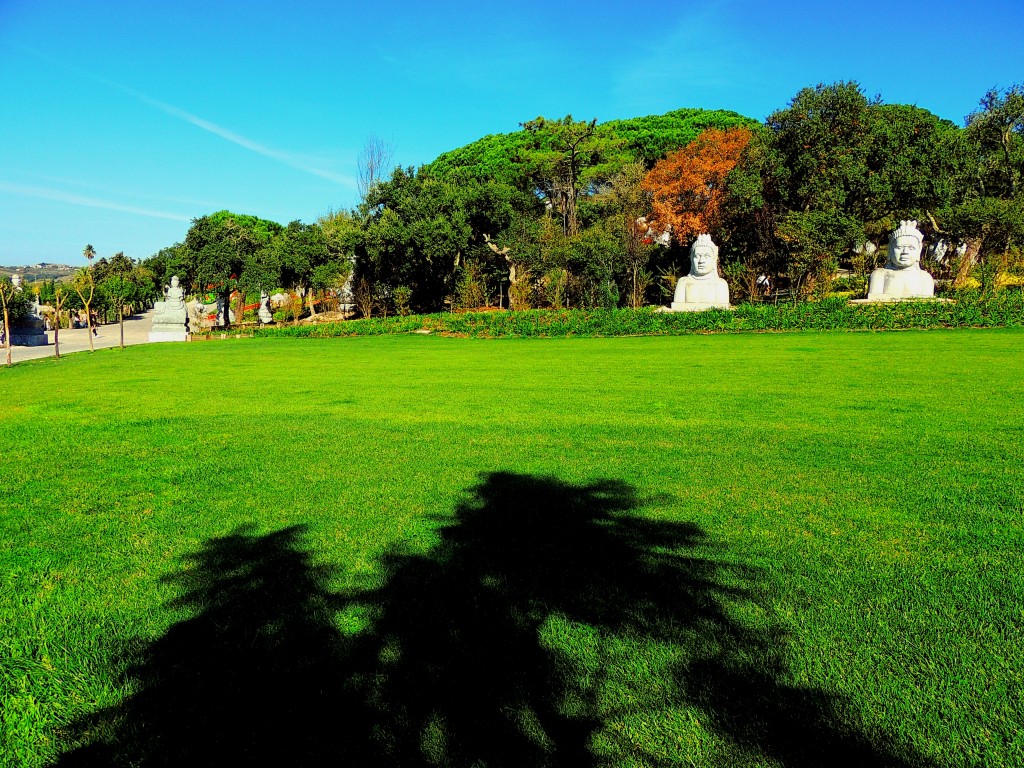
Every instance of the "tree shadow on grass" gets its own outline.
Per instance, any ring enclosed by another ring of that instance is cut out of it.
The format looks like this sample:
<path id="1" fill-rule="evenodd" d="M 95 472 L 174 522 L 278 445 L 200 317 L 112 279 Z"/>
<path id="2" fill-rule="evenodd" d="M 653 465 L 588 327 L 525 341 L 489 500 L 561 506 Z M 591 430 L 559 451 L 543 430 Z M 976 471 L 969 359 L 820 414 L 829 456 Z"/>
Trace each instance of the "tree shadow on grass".
<path id="1" fill-rule="evenodd" d="M 119 706 L 102 711 L 73 725 L 72 734 L 85 745 L 65 755 L 59 765 L 289 765 L 293 759 L 336 753 L 343 724 L 329 721 L 340 684 L 339 639 L 332 619 L 341 602 L 323 587 L 332 575 L 327 568 L 315 565 L 302 546 L 303 527 L 295 526 L 261 536 L 246 528 L 207 542 L 200 551 L 188 556 L 183 571 L 164 578 L 180 593 L 167 607 L 191 613 L 154 642 L 128 641 L 120 653 L 121 677 L 137 691 Z"/>
<path id="2" fill-rule="evenodd" d="M 373 584 L 338 594 L 325 586 L 335 574 L 314 563 L 302 544 L 301 527 L 260 536 L 247 529 L 209 542 L 172 581 L 182 590 L 174 606 L 189 608 L 194 615 L 126 658 L 125 668 L 137 691 L 122 704 L 75 725 L 73 738 L 80 746 L 62 757 L 61 765 L 317 765 L 474 766 L 723 765 L 774 763 L 795 768 L 825 765 L 930 766 L 923 757 L 879 734 L 864 734 L 842 717 L 846 703 L 827 693 L 790 686 L 782 659 L 787 639 L 768 622 L 755 629 L 733 618 L 737 608 L 760 600 L 758 572 L 726 563 L 697 526 L 638 516 L 639 501 L 629 485 L 611 480 L 578 487 L 551 478 L 495 473 L 485 475 L 453 517 L 441 521 L 438 543 L 425 552 L 396 548 L 381 557 L 382 576 Z M 677 737 L 694 729 L 674 724 L 680 712 L 699 720 L 707 743 L 684 746 Z M 337 627 L 357 621 L 363 626 L 348 635 Z"/>

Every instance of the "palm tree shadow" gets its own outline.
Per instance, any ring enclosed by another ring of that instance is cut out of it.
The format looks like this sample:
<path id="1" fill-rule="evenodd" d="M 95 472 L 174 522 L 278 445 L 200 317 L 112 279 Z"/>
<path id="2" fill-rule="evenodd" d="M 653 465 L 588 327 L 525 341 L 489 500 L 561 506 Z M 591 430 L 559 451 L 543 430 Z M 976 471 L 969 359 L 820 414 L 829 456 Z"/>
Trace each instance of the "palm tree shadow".
<path id="1" fill-rule="evenodd" d="M 163 579 L 176 587 L 180 595 L 166 607 L 191 613 L 154 641 L 131 640 L 120 649 L 120 677 L 137 691 L 120 705 L 99 712 L 72 725 L 69 736 L 82 746 L 64 755 L 59 765 L 171 765 L 289 764 L 293 757 L 311 759 L 337 752 L 337 729 L 327 720 L 339 698 L 332 692 L 340 686 L 339 639 L 332 620 L 340 602 L 323 586 L 333 574 L 328 567 L 313 565 L 311 555 L 302 548 L 303 527 L 293 526 L 263 536 L 246 527 L 205 543 L 201 550 L 187 557 L 184 569 Z"/>
<path id="2" fill-rule="evenodd" d="M 452 516 L 439 521 L 438 542 L 425 552 L 396 547 L 380 557 L 381 574 L 374 583 L 336 593 L 325 586 L 338 574 L 314 563 L 297 526 L 262 536 L 245 529 L 207 543 L 182 572 L 168 578 L 182 591 L 172 607 L 193 612 L 156 641 L 125 649 L 124 674 L 137 691 L 122 704 L 75 724 L 68 737 L 78 746 L 62 756 L 61 765 L 333 764 L 419 766 L 567 766 L 691 764 L 687 754 L 629 734 L 629 723 L 657 720 L 672 710 L 698 710 L 703 725 L 726 749 L 717 757 L 702 756 L 705 765 L 774 764 L 797 767 L 824 765 L 930 766 L 921 755 L 878 734 L 863 734 L 841 717 L 847 704 L 832 694 L 790 686 L 783 656 L 788 639 L 777 629 L 753 629 L 733 618 L 735 605 L 764 598 L 761 573 L 724 562 L 698 526 L 636 515 L 642 505 L 631 486 L 611 480 L 579 486 L 544 477 L 492 472 L 484 476 Z M 339 630 L 339 616 L 360 616 L 366 627 L 352 635 Z M 668 661 L 646 664 L 648 651 Z"/>

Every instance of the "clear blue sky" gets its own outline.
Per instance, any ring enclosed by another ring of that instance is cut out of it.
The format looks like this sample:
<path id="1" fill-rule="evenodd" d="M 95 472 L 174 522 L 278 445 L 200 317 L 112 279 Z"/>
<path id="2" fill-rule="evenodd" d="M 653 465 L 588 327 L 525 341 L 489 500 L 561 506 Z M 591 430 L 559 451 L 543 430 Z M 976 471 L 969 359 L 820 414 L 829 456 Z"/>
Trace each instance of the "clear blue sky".
<path id="1" fill-rule="evenodd" d="M 183 239 L 191 219 L 224 208 L 280 221 L 312 221 L 327 211 L 355 204 L 356 157 L 371 133 L 394 143 L 396 163 L 415 166 L 484 135 L 515 130 L 520 122 L 538 116 L 610 119 L 660 113 L 682 107 L 728 108 L 761 120 L 807 85 L 853 79 L 888 102 L 916 104 L 960 124 L 989 87 L 1024 83 L 1024 0 L 810 3 L 760 0 L 519 3 L 441 2 L 178 1 L 0 0 L 0 264 L 47 262 L 83 263 L 82 248 L 89 242 L 105 257 L 121 250 L 138 259 Z"/>

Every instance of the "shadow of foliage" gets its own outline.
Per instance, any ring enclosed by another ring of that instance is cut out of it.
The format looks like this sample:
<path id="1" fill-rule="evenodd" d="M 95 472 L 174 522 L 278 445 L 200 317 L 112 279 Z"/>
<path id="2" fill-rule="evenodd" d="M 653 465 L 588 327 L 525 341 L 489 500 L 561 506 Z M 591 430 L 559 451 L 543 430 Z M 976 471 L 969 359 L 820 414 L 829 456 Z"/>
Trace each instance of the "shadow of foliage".
<path id="1" fill-rule="evenodd" d="M 578 486 L 543 477 L 494 472 L 485 476 L 451 518 L 439 521 L 438 542 L 426 552 L 395 548 L 380 557 L 382 575 L 374 584 L 340 593 L 328 590 L 332 569 L 314 564 L 298 526 L 263 535 L 244 529 L 208 542 L 171 580 L 181 591 L 173 606 L 193 612 L 161 637 L 125 650 L 124 674 L 135 692 L 120 705 L 74 724 L 61 765 L 195 766 L 214 765 L 581 766 L 641 765 L 928 766 L 928 760 L 881 734 L 864 734 L 845 718 L 847 703 L 825 692 L 791 686 L 783 659 L 787 639 L 767 620 L 755 627 L 734 618 L 739 607 L 759 604 L 758 572 L 726 562 L 697 526 L 637 515 L 641 503 L 630 486 L 613 480 Z M 672 718 L 682 711 L 699 720 L 708 741 L 697 747 L 680 743 Z M 358 619 L 359 631 L 340 629 Z"/>

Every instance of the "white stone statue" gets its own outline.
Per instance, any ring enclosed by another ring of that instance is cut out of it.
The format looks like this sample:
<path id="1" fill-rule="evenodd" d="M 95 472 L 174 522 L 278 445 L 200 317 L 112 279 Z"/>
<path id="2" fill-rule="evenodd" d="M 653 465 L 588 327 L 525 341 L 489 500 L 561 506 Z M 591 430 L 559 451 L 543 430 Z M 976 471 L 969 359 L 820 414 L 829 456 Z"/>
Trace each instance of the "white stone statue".
<path id="1" fill-rule="evenodd" d="M 949 251 L 949 242 L 944 239 L 940 239 L 927 248 L 926 253 L 937 263 L 942 264 L 945 260 L 946 256 Z"/>
<path id="2" fill-rule="evenodd" d="M 178 310 L 184 308 L 185 304 L 184 296 L 184 292 L 180 285 L 179 279 L 176 275 L 171 277 L 170 285 L 165 288 L 165 300 L 169 309 Z"/>
<path id="3" fill-rule="evenodd" d="M 33 294 L 28 314 L 11 328 L 11 344 L 17 346 L 46 346 L 49 342 L 46 333 L 47 327 L 42 312 L 37 294 Z M 15 290 L 25 291 L 22 274 L 16 273 L 10 277 Z M 2 330 L 2 323 L 0 323 L 0 330 Z"/>
<path id="4" fill-rule="evenodd" d="M 889 235 L 888 256 L 886 265 L 873 271 L 870 277 L 867 301 L 895 301 L 912 298 L 934 298 L 934 281 L 931 275 L 920 267 L 923 239 L 922 233 L 918 230 L 916 221 L 901 221 L 900 227 Z"/>
<path id="5" fill-rule="evenodd" d="M 165 301 L 155 302 L 155 311 L 152 328 L 149 337 L 150 342 L 167 341 L 187 341 L 189 331 L 189 317 L 183 289 L 179 286 L 179 280 L 178 276 L 172 276 L 169 286 L 165 290 Z"/>
<path id="6" fill-rule="evenodd" d="M 853 252 L 859 256 L 864 256 L 869 259 L 874 255 L 877 250 L 877 246 L 871 241 L 863 241 L 865 242 L 856 243 L 853 248 Z"/>
<path id="7" fill-rule="evenodd" d="M 671 311 L 699 311 L 714 308 L 729 309 L 729 290 L 727 282 L 719 276 L 717 269 L 718 249 L 708 234 L 701 234 L 690 248 L 690 273 L 677 281 Z"/>
<path id="8" fill-rule="evenodd" d="M 269 324 L 273 322 L 273 313 L 270 304 L 270 297 L 267 291 L 261 289 L 260 303 L 258 311 L 258 319 L 261 324 Z"/>
<path id="9" fill-rule="evenodd" d="M 193 300 L 191 311 L 192 324 L 194 324 L 197 328 L 202 326 L 208 314 L 209 313 L 206 307 L 198 297 Z"/>

